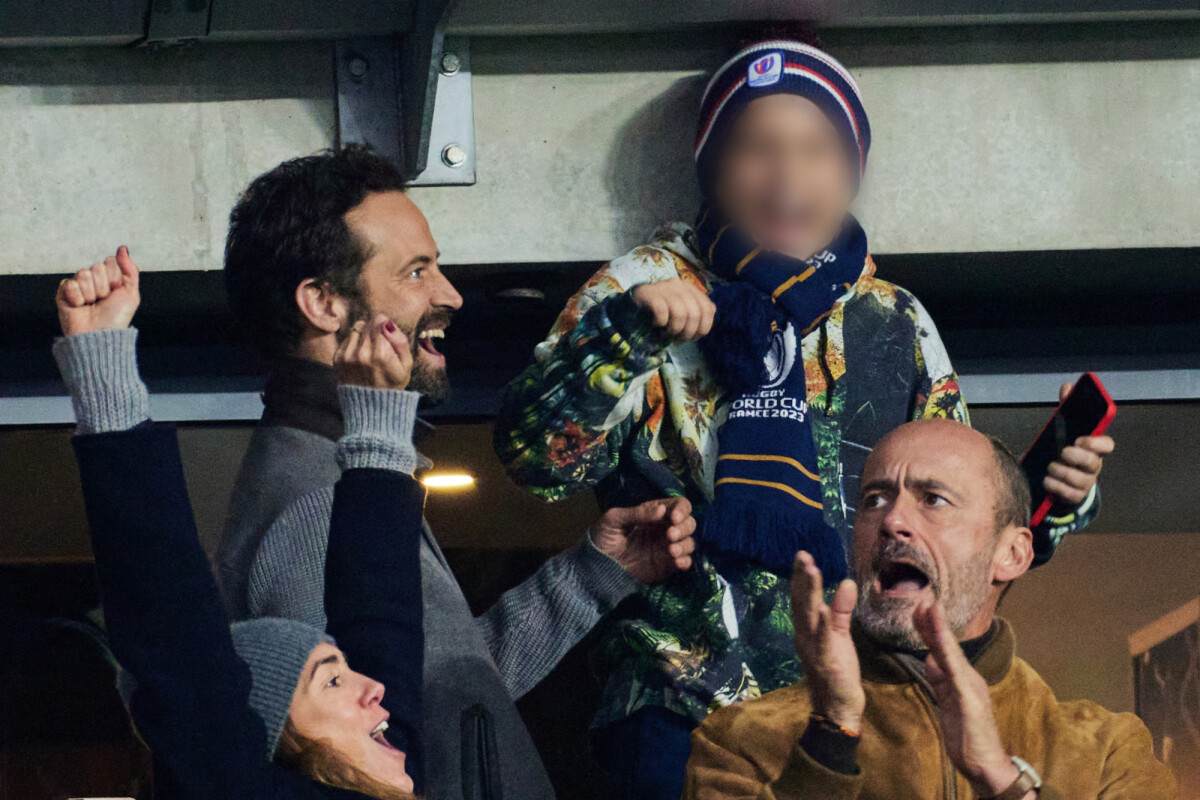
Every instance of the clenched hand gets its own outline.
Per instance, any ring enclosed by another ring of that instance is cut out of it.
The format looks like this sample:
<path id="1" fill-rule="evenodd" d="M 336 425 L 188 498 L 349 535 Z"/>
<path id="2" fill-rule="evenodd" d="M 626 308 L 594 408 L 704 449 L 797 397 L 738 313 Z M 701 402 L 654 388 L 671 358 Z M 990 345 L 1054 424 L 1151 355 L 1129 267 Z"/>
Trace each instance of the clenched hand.
<path id="1" fill-rule="evenodd" d="M 697 340 L 708 334 L 711 329 L 715 313 L 715 306 L 703 290 L 681 278 L 673 278 L 667 280 L 639 285 L 630 290 L 636 305 L 650 312 L 655 326 L 664 330 L 677 342 Z"/>
<path id="2" fill-rule="evenodd" d="M 121 246 L 115 255 L 82 270 L 60 283 L 55 299 L 62 331 L 65 336 L 107 329 L 119 329 L 128 328 L 140 304 L 139 281 L 139 269 L 130 256 L 127 247 Z"/>

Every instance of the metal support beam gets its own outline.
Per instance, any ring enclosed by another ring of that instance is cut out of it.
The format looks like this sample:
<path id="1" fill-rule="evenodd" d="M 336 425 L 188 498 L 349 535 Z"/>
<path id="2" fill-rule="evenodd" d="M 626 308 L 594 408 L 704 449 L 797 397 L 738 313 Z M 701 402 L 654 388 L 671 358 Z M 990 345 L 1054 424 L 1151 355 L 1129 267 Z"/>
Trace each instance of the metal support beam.
<path id="1" fill-rule="evenodd" d="M 810 20 L 827 27 L 902 26 L 1200 19 L 1197 0 L 1010 0 L 982 3 L 977 0 L 845 0 L 609 0 L 461 0 L 451 23 L 450 33 L 462 35 L 514 35 L 693 30 L 698 26 L 721 27 L 769 19 Z M 405 33 L 414 18 L 427 34 L 443 17 L 441 0 L 74 0 L 1 0 L 0 5 L 0 45 L 127 44 L 145 35 L 146 8 L 165 4 L 161 29 L 156 21 L 152 37 L 184 39 L 195 37 L 196 23 L 185 19 L 205 7 L 206 38 L 211 40 L 332 39 Z M 418 60 L 429 64 L 429 59 L 417 52 Z"/>
<path id="2" fill-rule="evenodd" d="M 332 40 L 406 33 L 410 29 L 418 2 L 423 3 L 427 0 L 213 0 L 209 38 L 213 40 L 233 40 L 242 41 L 323 39 Z"/>
<path id="3" fill-rule="evenodd" d="M 1063 383 L 1072 383 L 1079 378 L 1079 372 L 1058 373 L 977 374 L 960 376 L 960 385 L 969 406 L 1030 404 L 1056 404 L 1059 388 Z M 1161 370 L 1103 370 L 1096 372 L 1111 396 L 1116 402 L 1161 402 L 1192 401 L 1200 399 L 1200 369 L 1165 369 Z"/>
<path id="4" fill-rule="evenodd" d="M 462 0 L 449 29 L 454 34 L 473 36 L 522 35 L 575 35 L 587 33 L 635 33 L 712 26 L 726 27 L 766 20 L 797 20 L 813 22 L 823 27 L 922 26 L 1156 20 L 1186 20 L 1200 18 L 1200 9 L 1194 0 L 1054 0 L 1011 0 L 982 3 L 977 0 L 795 0 L 669 0 L 611 0 L 601 3 L 590 0 Z"/>
<path id="5" fill-rule="evenodd" d="M 153 419 L 160 422 L 250 422 L 258 420 L 262 416 L 263 406 L 260 392 L 194 392 L 175 394 L 152 394 L 150 411 Z M 65 396 L 0 397 L 0 427 L 18 427 L 74 424 L 75 416 L 70 398 Z"/>
<path id="6" fill-rule="evenodd" d="M 426 0 L 417 3 L 413 27 L 401 39 L 399 45 L 399 80 L 403 154 L 403 165 L 410 179 L 419 176 L 425 169 L 427 163 L 434 104 L 436 99 L 446 20 L 456 0 Z"/>

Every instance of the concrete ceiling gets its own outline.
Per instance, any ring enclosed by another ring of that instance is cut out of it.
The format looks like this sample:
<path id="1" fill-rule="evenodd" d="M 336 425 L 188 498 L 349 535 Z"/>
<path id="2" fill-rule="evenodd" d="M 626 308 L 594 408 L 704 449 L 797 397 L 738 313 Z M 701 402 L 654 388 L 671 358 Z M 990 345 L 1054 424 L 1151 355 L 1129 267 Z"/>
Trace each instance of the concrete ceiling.
<path id="1" fill-rule="evenodd" d="M 451 32 L 493 35 L 563 33 L 630 32 L 770 19 L 815 21 L 823 26 L 899 26 L 1031 22 L 1093 21 L 1108 19 L 1187 19 L 1200 17 L 1200 10 L 1190 0 L 1154 0 L 1140 3 L 1129 0 L 1018 0 L 1006 2 L 977 2 L 973 0 L 802 0 L 727 0 L 700 2 L 689 0 L 621 0 L 599 3 L 589 0 L 461 0 L 450 20 Z"/>
<path id="2" fill-rule="evenodd" d="M 1200 18 L 1200 12 L 1193 0 L 1052 0 L 1014 0 L 982 3 L 971 0 L 799 0 L 658 0 L 650 4 L 641 0 L 460 0 L 448 26 L 451 33 L 505 35 L 657 31 L 770 19 L 814 21 L 826 27 L 916 26 L 1114 20 L 1179 20 Z M 215 40 L 323 39 L 405 32 L 411 28 L 418 0 L 215 0 L 184 3 L 158 2 L 152 9 L 149 0 L 46 0 L 40 3 L 4 0 L 0 4 L 0 45 L 129 44 L 143 39 L 151 28 L 166 19 L 168 27 Z"/>

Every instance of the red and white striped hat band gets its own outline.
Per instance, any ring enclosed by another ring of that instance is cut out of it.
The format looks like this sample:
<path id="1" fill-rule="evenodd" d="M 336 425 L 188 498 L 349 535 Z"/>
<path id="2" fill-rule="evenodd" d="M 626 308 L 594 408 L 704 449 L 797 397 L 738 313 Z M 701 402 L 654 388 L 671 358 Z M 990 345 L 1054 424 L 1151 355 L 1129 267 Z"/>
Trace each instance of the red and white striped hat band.
<path id="1" fill-rule="evenodd" d="M 825 63 L 848 83 L 856 94 L 860 94 L 859 88 L 850 73 L 842 64 L 827 53 L 815 47 L 798 42 L 785 40 L 773 40 L 754 44 L 744 49 L 725 62 L 713 75 L 707 85 L 701 101 L 702 108 L 707 102 L 708 96 L 721 76 L 737 62 L 749 55 L 760 52 L 775 50 L 783 50 L 802 53 Z"/>

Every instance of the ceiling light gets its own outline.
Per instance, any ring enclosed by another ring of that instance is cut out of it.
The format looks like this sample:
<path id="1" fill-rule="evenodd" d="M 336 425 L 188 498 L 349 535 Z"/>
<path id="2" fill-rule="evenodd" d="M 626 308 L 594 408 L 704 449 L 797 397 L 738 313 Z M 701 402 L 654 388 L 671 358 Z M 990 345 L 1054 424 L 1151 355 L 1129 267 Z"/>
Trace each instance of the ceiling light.
<path id="1" fill-rule="evenodd" d="M 422 478 L 422 482 L 427 488 L 436 490 L 465 488 L 474 484 L 474 477 L 466 472 L 437 472 L 427 474 Z"/>

